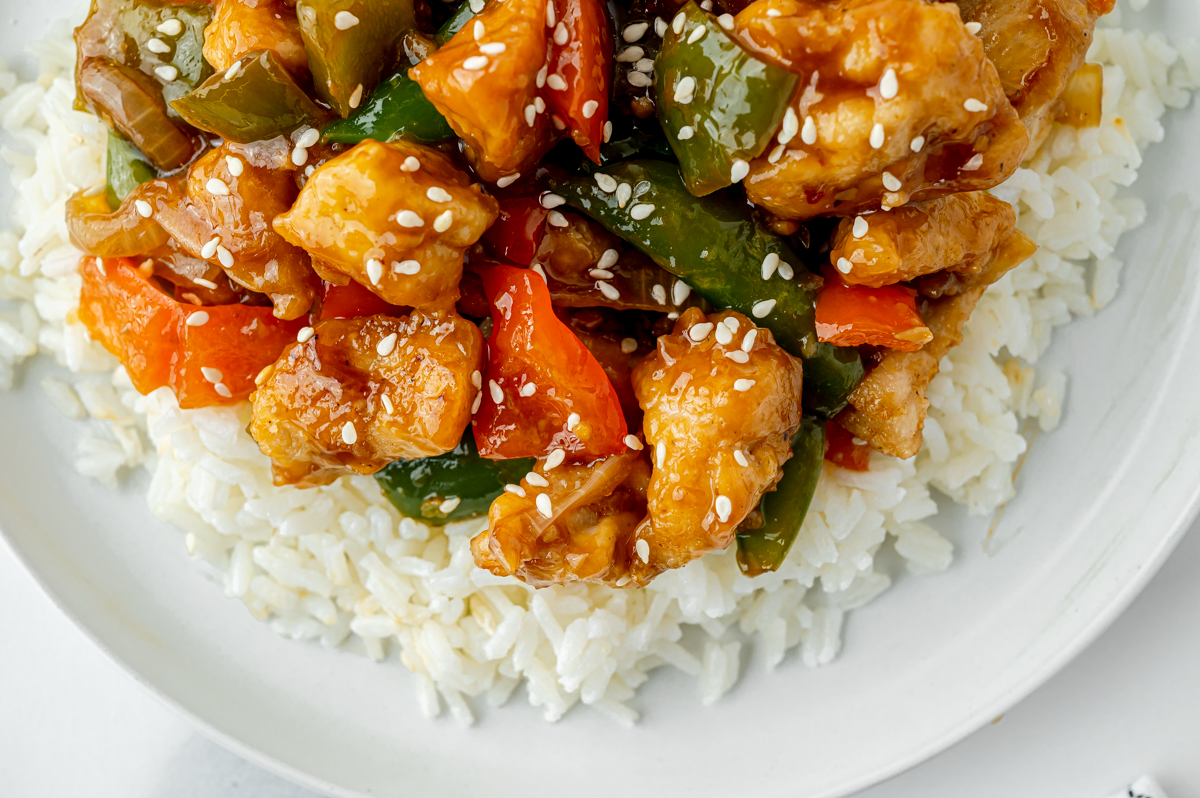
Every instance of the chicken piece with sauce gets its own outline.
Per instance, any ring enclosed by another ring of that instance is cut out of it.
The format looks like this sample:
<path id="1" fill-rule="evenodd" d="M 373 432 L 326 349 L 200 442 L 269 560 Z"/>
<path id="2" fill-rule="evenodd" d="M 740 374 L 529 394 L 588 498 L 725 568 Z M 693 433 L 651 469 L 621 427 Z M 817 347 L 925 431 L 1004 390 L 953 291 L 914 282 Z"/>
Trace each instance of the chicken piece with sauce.
<path id="1" fill-rule="evenodd" d="M 644 434 L 654 467 L 648 490 L 648 517 L 637 530 L 639 557 L 651 574 L 682 566 L 707 553 L 725 548 L 733 541 L 738 525 L 756 508 L 763 494 L 779 481 L 784 463 L 791 457 L 790 441 L 801 423 L 802 363 L 777 345 L 771 333 L 736 312 L 726 311 L 707 317 L 695 307 L 680 315 L 673 333 L 659 338 L 656 352 L 642 360 L 633 372 L 634 389 L 644 413 Z"/>
<path id="2" fill-rule="evenodd" d="M 477 241 L 498 215 L 497 201 L 487 195 L 438 150 L 405 142 L 385 143 L 368 140 L 321 164 L 310 176 L 291 210 L 275 218 L 274 227 L 285 239 L 311 254 L 314 268 L 327 281 L 344 286 L 352 278 L 392 305 L 432 308 L 450 308 L 458 298 L 465 250 Z"/>
<path id="3" fill-rule="evenodd" d="M 304 80 L 309 74 L 308 60 L 294 7 L 280 0 L 215 0 L 212 20 L 204 31 L 203 56 L 218 71 L 227 70 L 243 56 L 253 51 L 272 50 L 280 62 L 297 80 Z"/>
<path id="4" fill-rule="evenodd" d="M 909 205 L 888 212 L 844 219 L 839 223 L 830 257 L 847 284 L 875 287 L 903 282 L 944 271 L 965 275 L 978 273 L 993 256 L 997 247 L 1015 230 L 1016 214 L 1009 204 L 983 192 L 970 192 Z"/>
<path id="5" fill-rule="evenodd" d="M 322 321 L 300 335 L 260 379 L 261 385 L 252 395 L 253 415 L 250 431 L 263 453 L 272 459 L 275 484 L 325 485 L 344 473 L 373 474 L 394 460 L 435 456 L 455 449 L 469 422 L 483 360 L 483 338 L 476 325 L 454 314 L 435 316 L 416 311 L 407 317 L 374 316 Z"/>
<path id="6" fill-rule="evenodd" d="M 800 75 L 800 84 L 786 113 L 774 148 L 752 162 L 744 184 L 750 200 L 784 219 L 806 219 L 825 214 L 848 215 L 997 185 L 1017 170 L 1029 141 L 978 38 L 968 32 L 952 5 L 931 4 L 920 0 L 845 0 L 823 3 L 812 0 L 757 0 L 735 18 L 738 38 L 757 57 Z"/>

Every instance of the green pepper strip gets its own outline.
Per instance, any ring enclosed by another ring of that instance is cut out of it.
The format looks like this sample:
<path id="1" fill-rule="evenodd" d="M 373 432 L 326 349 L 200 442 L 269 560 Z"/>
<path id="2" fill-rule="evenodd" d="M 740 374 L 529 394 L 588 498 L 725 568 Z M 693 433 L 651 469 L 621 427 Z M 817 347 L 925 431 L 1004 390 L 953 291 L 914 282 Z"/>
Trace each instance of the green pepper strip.
<path id="1" fill-rule="evenodd" d="M 752 576 L 776 570 L 787 556 L 810 506 L 821 472 L 825 446 L 825 422 L 806 414 L 791 443 L 794 456 L 784 464 L 782 477 L 775 490 L 764 495 L 758 508 L 763 516 L 763 525 L 758 529 L 737 534 L 737 559 L 743 573 Z"/>
<path id="2" fill-rule="evenodd" d="M 141 152 L 132 144 L 118 135 L 109 131 L 106 155 L 106 196 L 110 209 L 114 211 L 118 208 L 122 200 L 137 186 L 156 178 L 157 174 Z"/>
<path id="3" fill-rule="evenodd" d="M 855 349 L 818 345 L 815 330 L 815 297 L 821 282 L 804 268 L 793 251 L 758 220 L 745 200 L 727 191 L 696 198 L 686 188 L 674 163 L 635 159 L 596 170 L 631 188 L 633 196 L 621 208 L 617 192 L 607 193 L 589 176 L 550 180 L 553 190 L 618 236 L 631 243 L 715 305 L 735 309 L 769 329 L 782 347 L 805 360 L 804 401 L 811 410 L 829 416 L 843 409 L 848 395 L 863 377 L 863 365 Z M 795 280 L 786 280 L 777 273 L 768 281 L 762 279 L 762 263 L 772 253 L 795 269 Z M 640 221 L 630 214 L 636 206 L 650 204 L 654 209 Z M 774 300 L 769 309 L 763 303 Z"/>
<path id="4" fill-rule="evenodd" d="M 328 118 L 328 114 L 318 107 L 296 83 L 271 50 L 248 53 L 236 63 L 237 69 L 216 74 L 194 91 L 172 102 L 172 107 L 191 125 L 234 142 L 249 143 L 288 134 L 305 125 L 318 126 Z"/>
<path id="5" fill-rule="evenodd" d="M 352 116 L 332 122 L 322 130 L 325 142 L 353 144 L 369 139 L 386 142 L 397 135 L 423 142 L 437 142 L 452 137 L 454 132 L 445 119 L 425 96 L 417 83 L 408 78 L 406 68 L 382 82 L 367 102 Z"/>
<path id="6" fill-rule="evenodd" d="M 480 457 L 471 429 L 467 428 L 458 447 L 451 452 L 435 457 L 395 461 L 376 474 L 376 478 L 390 501 L 406 516 L 439 523 L 463 519 L 487 513 L 492 501 L 502 493 L 506 484 L 519 482 L 535 465 L 534 459 L 487 460 Z M 448 513 L 441 511 L 442 502 L 458 497 L 459 503 Z"/>
<path id="7" fill-rule="evenodd" d="M 677 35 L 675 26 L 669 27 L 655 63 L 657 114 L 679 161 L 684 180 L 693 194 L 702 196 L 729 185 L 744 176 L 731 175 L 737 161 L 747 162 L 764 152 L 780 124 L 798 81 L 798 75 L 764 63 L 747 52 L 708 14 L 691 1 L 681 9 L 685 22 Z M 684 89 L 684 80 L 694 87 L 690 92 Z M 686 127 L 690 132 L 685 139 L 680 134 Z"/>

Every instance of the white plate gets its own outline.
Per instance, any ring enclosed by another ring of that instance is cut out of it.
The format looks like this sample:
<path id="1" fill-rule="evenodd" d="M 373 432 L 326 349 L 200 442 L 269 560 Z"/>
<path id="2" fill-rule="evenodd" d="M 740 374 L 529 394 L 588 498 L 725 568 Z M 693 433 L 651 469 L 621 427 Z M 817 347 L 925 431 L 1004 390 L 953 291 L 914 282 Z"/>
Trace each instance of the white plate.
<path id="1" fill-rule="evenodd" d="M 703 709 L 690 679 L 658 673 L 638 698 L 645 720 L 629 732 L 590 712 L 576 710 L 552 727 L 518 699 L 502 711 L 483 709 L 475 729 L 421 718 L 407 673 L 400 667 L 279 639 L 205 578 L 186 557 L 181 532 L 151 518 L 143 500 L 144 483 L 111 492 L 75 474 L 69 465 L 77 428 L 57 417 L 36 386 L 44 363 L 26 372 L 23 388 L 0 396 L 0 524 L 14 549 L 52 597 L 114 660 L 232 749 L 299 782 L 340 795 L 518 795 L 564 789 L 581 798 L 612 793 L 838 796 L 863 788 L 937 753 L 1001 713 L 1048 678 L 1101 632 L 1140 590 L 1172 548 L 1200 500 L 1200 373 L 1193 353 L 1200 350 L 1197 220 L 1200 216 L 1200 111 L 1169 114 L 1167 143 L 1152 148 L 1136 192 L 1149 203 L 1149 222 L 1123 240 L 1124 285 L 1117 301 L 1097 317 L 1062 329 L 1047 361 L 1067 367 L 1071 378 L 1068 410 L 1061 429 L 1038 440 L 1020 477 L 1020 495 L 1008 508 L 997 535 L 1008 541 L 993 557 L 983 555 L 981 525 L 944 515 L 943 524 L 957 524 L 958 560 L 944 576 L 907 580 L 848 621 L 846 653 L 831 667 L 809 672 L 792 655 L 771 675 L 749 662 L 742 682 L 718 705 Z M 1200 35 L 1200 6 L 1189 0 L 1162 1 L 1147 27 Z M 0 53 L 35 38 L 64 1 L 21 12 L 21 24 L 0 31 Z"/>

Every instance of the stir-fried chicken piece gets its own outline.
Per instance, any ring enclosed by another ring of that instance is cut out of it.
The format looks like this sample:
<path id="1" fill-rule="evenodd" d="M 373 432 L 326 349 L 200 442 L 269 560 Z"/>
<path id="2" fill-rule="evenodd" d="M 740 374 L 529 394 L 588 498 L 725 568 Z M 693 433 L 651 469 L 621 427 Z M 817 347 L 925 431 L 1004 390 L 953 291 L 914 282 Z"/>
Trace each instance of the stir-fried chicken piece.
<path id="1" fill-rule="evenodd" d="M 344 286 L 352 278 L 389 303 L 403 306 L 446 308 L 457 300 L 465 249 L 475 243 L 496 217 L 499 206 L 444 155 L 430 148 L 404 142 L 386 144 L 368 140 L 322 164 L 309 178 L 292 209 L 275 219 L 275 228 L 284 238 L 311 253 L 314 267 L 325 280 Z"/>
<path id="2" fill-rule="evenodd" d="M 553 143 L 553 132 L 541 93 L 548 79 L 545 68 L 548 39 L 554 29 L 546 25 L 546 0 L 510 0 L 489 4 L 433 55 L 415 66 L 408 72 L 467 145 L 466 155 L 481 178 L 494 183 L 530 170 Z M 482 36 L 475 33 L 481 24 Z"/>
<path id="3" fill-rule="evenodd" d="M 476 564 L 499 576 L 515 576 L 534 587 L 575 582 L 590 582 L 619 587 L 643 585 L 658 574 L 637 557 L 635 531 L 646 514 L 646 494 L 651 469 L 642 451 L 632 451 L 579 465 L 563 464 L 547 470 L 543 461 L 517 486 L 512 486 L 492 503 L 489 513 L 489 528 L 472 539 L 471 548 Z"/>
<path id="4" fill-rule="evenodd" d="M 937 374 L 941 359 L 963 340 L 963 328 L 986 288 L 1036 252 L 1036 245 L 1020 231 L 1014 230 L 1000 242 L 990 261 L 978 273 L 957 277 L 954 287 L 941 293 L 940 297 L 922 302 L 921 315 L 934 338 L 920 350 L 911 352 L 885 350 L 877 364 L 850 395 L 849 405 L 836 419 L 837 423 L 883 453 L 905 459 L 914 456 L 920 449 L 923 438 L 922 433 L 929 403 L 925 396 L 927 388 Z"/>
<path id="5" fill-rule="evenodd" d="M 227 70 L 243 56 L 252 51 L 272 50 L 281 64 L 298 80 L 308 76 L 308 61 L 294 7 L 280 0 L 216 0 L 212 20 L 204 31 L 203 56 L 216 70 Z"/>
<path id="6" fill-rule="evenodd" d="M 232 281 L 250 290 L 270 295 L 278 318 L 296 319 L 309 310 L 316 295 L 317 280 L 306 253 L 283 239 L 272 227 L 272 220 L 287 210 L 297 191 L 284 139 L 250 145 L 227 143 L 208 152 L 193 164 L 186 176 L 151 181 L 138 187 L 130 195 L 135 203 L 140 200 L 150 203 L 153 218 L 175 241 L 181 251 L 221 267 Z"/>
<path id="7" fill-rule="evenodd" d="M 848 284 L 876 287 L 904 282 L 945 270 L 961 274 L 976 274 L 991 258 L 998 245 L 1012 233 L 1017 217 L 1009 204 L 982 192 L 970 192 L 905 206 L 892 211 L 842 220 L 836 232 L 830 258 Z"/>
<path id="8" fill-rule="evenodd" d="M 659 337 L 657 351 L 640 362 L 633 373 L 634 390 L 644 411 L 644 432 L 654 467 L 648 494 L 649 517 L 638 530 L 639 545 L 643 541 L 641 560 L 653 570 L 675 569 L 709 552 L 727 548 L 741 522 L 781 477 L 782 466 L 791 456 L 790 441 L 801 421 L 802 364 L 775 343 L 772 334 L 736 312 L 724 312 L 708 317 L 694 307 L 681 315 L 672 334 Z"/>
<path id="9" fill-rule="evenodd" d="M 963 21 L 980 24 L 979 36 L 987 55 L 996 66 L 1004 92 L 1030 131 L 1030 136 L 1035 144 L 1042 141 L 1057 113 L 1059 100 L 1075 72 L 1079 69 L 1092 42 L 1097 18 L 1112 11 L 1115 0 L 959 0 L 958 5 Z"/>
<path id="10" fill-rule="evenodd" d="M 433 316 L 415 310 L 409 317 L 375 316 L 317 322 L 309 336 L 306 329 L 282 354 L 253 395 L 253 418 L 250 431 L 263 453 L 272 459 L 275 484 L 325 485 L 343 473 L 373 474 L 393 460 L 435 456 L 456 448 L 471 418 L 471 407 L 479 390 L 474 386 L 483 363 L 483 339 L 476 325 L 453 314 Z"/>
<path id="11" fill-rule="evenodd" d="M 846 0 L 825 3 L 814 0 L 758 0 L 739 14 L 736 21 L 739 40 L 760 58 L 801 75 L 801 82 L 782 123 L 777 146 L 753 161 L 744 183 L 750 200 L 787 219 L 805 219 L 824 214 L 848 215 L 997 185 L 1015 172 L 1028 146 L 1027 136 L 977 38 L 968 32 L 952 5 L 935 5 L 919 0 Z"/>

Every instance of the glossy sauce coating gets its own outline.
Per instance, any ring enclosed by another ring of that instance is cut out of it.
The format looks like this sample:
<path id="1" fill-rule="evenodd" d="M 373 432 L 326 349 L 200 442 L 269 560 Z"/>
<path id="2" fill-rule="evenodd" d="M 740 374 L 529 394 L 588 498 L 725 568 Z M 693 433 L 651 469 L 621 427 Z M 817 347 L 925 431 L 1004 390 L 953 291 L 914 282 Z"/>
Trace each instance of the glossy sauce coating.
<path id="1" fill-rule="evenodd" d="M 308 61 L 294 9 L 281 0 L 215 0 L 213 21 L 204 30 L 204 57 L 217 71 L 227 70 L 244 55 L 253 51 L 272 50 L 282 65 L 297 79 L 305 79 L 309 74 Z"/>

